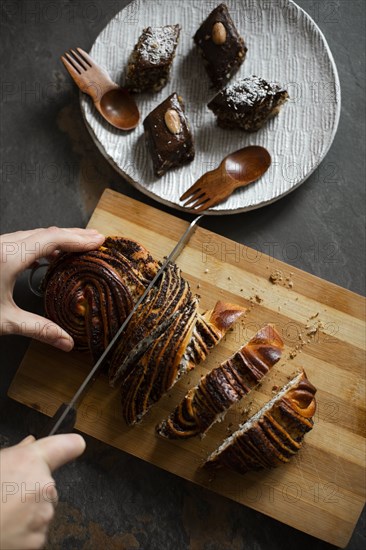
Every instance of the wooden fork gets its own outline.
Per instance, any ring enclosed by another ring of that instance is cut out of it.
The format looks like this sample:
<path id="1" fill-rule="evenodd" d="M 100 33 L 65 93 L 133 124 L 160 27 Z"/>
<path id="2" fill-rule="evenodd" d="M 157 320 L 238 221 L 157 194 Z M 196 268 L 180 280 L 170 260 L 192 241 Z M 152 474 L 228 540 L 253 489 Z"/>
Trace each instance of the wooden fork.
<path id="1" fill-rule="evenodd" d="M 96 63 L 85 51 L 80 48 L 76 48 L 76 50 L 71 50 L 63 55 L 61 59 L 65 67 L 76 84 L 82 92 L 90 95 L 96 108 L 103 117 L 111 124 L 117 128 L 124 130 L 129 130 L 135 128 L 139 121 L 140 116 L 135 102 L 126 90 L 112 81 L 107 71 Z"/>
<path id="2" fill-rule="evenodd" d="M 120 87 L 113 82 L 105 69 L 96 64 L 86 52 L 80 48 L 76 48 L 76 50 L 71 49 L 62 56 L 61 59 L 69 73 L 81 91 L 91 96 L 96 106 L 99 104 L 102 97 L 106 91 Z"/>
<path id="3" fill-rule="evenodd" d="M 271 163 L 271 156 L 265 148 L 258 146 L 248 146 L 233 153 L 224 158 L 219 167 L 204 174 L 179 198 L 182 201 L 186 200 L 183 206 L 199 212 L 206 210 L 222 202 L 231 195 L 234 190 L 240 187 L 245 186 L 259 179 L 267 170 Z"/>

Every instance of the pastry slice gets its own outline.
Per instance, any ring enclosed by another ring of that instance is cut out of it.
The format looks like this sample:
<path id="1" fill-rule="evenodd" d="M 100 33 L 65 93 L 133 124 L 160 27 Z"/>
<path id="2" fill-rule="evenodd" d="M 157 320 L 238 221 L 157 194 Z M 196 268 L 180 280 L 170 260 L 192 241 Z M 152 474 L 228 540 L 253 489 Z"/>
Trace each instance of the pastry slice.
<path id="1" fill-rule="evenodd" d="M 195 154 L 193 139 L 189 123 L 186 114 L 182 98 L 175 92 L 159 105 L 145 118 L 144 123 L 145 134 L 148 147 L 152 160 L 154 172 L 157 177 L 161 177 L 169 170 L 173 168 L 178 167 L 193 161 Z"/>
<path id="2" fill-rule="evenodd" d="M 206 70 L 214 87 L 218 89 L 226 85 L 231 78 L 238 70 L 245 58 L 247 50 L 243 39 L 240 35 L 228 10 L 226 4 L 222 3 L 213 10 L 197 31 L 194 37 L 194 41 L 203 58 Z"/>
<path id="3" fill-rule="evenodd" d="M 232 129 L 237 128 L 249 132 L 253 132 L 258 130 L 271 118 L 275 116 L 279 113 L 280 108 L 288 98 L 288 94 L 286 90 L 277 83 L 270 83 L 256 76 L 252 76 L 240 80 L 228 86 L 217 94 L 207 106 L 216 115 L 218 124 L 220 127 Z"/>
<path id="4" fill-rule="evenodd" d="M 201 379 L 198 385 L 191 389 L 172 413 L 168 419 L 164 421 L 157 427 L 157 431 L 160 436 L 170 439 L 185 439 L 200 434 L 204 434 L 215 422 L 220 421 L 230 407 L 237 402 L 258 385 L 259 381 L 267 374 L 272 366 L 280 359 L 283 348 L 283 341 L 273 326 L 268 325 L 263 328 L 245 345 L 231 357 Z"/>
<path id="5" fill-rule="evenodd" d="M 265 468 L 271 468 L 287 462 L 298 452 L 302 445 L 305 434 L 313 428 L 313 418 L 316 408 L 315 394 L 317 389 L 309 382 L 304 371 L 298 374 L 272 399 L 253 416 L 240 426 L 238 430 L 225 440 L 219 448 L 210 455 L 205 465 L 215 467 L 226 467 L 242 474 L 252 470 L 259 470 Z"/>
<path id="6" fill-rule="evenodd" d="M 126 87 L 132 92 L 138 93 L 146 91 L 155 92 L 159 91 L 167 84 L 179 39 L 180 33 L 180 25 L 167 25 L 160 27 L 148 27 L 144 29 L 130 57 L 128 64 L 126 80 Z"/>

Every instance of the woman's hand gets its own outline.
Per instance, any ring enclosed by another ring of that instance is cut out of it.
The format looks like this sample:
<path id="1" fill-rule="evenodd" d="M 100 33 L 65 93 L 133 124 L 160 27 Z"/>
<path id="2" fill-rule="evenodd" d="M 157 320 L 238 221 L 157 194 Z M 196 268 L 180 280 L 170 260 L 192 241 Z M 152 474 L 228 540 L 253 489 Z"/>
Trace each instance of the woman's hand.
<path id="1" fill-rule="evenodd" d="M 73 228 L 63 229 L 55 227 L 51 227 L 47 229 L 38 229 L 2 235 L 0 239 L 1 252 L 0 303 L 0 334 L 21 334 L 45 342 L 65 351 L 70 351 L 74 344 L 73 339 L 60 327 L 51 321 L 41 316 L 20 309 L 14 302 L 13 293 L 16 277 L 24 270 L 32 266 L 38 259 L 52 257 L 60 251 L 82 252 L 98 248 L 104 241 L 104 236 L 93 230 Z"/>
<path id="2" fill-rule="evenodd" d="M 49 437 L 35 441 L 33 436 L 28 437 L 17 445 L 0 451 L 0 468 L 1 490 L 0 513 L 0 550 L 30 550 L 42 548 L 46 541 L 48 526 L 54 514 L 54 509 L 57 503 L 57 492 L 54 479 L 52 477 L 52 471 L 82 454 L 85 448 L 85 441 L 79 434 L 64 434 Z"/>

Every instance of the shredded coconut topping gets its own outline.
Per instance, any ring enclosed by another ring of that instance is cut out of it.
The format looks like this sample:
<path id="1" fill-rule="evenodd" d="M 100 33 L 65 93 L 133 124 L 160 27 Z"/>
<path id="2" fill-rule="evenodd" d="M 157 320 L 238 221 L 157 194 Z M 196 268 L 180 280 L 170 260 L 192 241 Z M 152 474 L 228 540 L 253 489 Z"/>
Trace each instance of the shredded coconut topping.
<path id="1" fill-rule="evenodd" d="M 162 61 L 168 60 L 173 54 L 177 44 L 177 32 L 175 26 L 165 26 L 163 27 L 150 27 L 145 30 L 144 37 L 139 49 L 139 53 L 144 60 L 154 64 L 158 64 Z"/>
<path id="2" fill-rule="evenodd" d="M 233 106 L 245 104 L 249 106 L 253 106 L 256 103 L 260 102 L 270 95 L 274 95 L 280 91 L 278 84 L 273 83 L 269 83 L 262 79 L 256 76 L 251 76 L 253 77 L 244 78 L 232 84 L 222 91 L 222 94 L 226 97 L 227 101 L 233 104 Z"/>

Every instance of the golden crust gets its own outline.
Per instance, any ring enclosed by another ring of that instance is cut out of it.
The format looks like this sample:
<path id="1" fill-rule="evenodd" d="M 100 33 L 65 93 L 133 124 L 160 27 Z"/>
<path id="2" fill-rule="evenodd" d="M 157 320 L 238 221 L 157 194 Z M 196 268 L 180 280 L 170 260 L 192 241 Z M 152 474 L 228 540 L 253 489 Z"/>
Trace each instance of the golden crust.
<path id="1" fill-rule="evenodd" d="M 218 301 L 215 306 L 214 310 L 207 312 L 203 317 L 208 320 L 209 323 L 215 327 L 215 331 L 222 333 L 223 336 L 231 326 L 242 316 L 243 312 L 243 308 L 235 304 L 232 304 L 221 301 Z"/>

